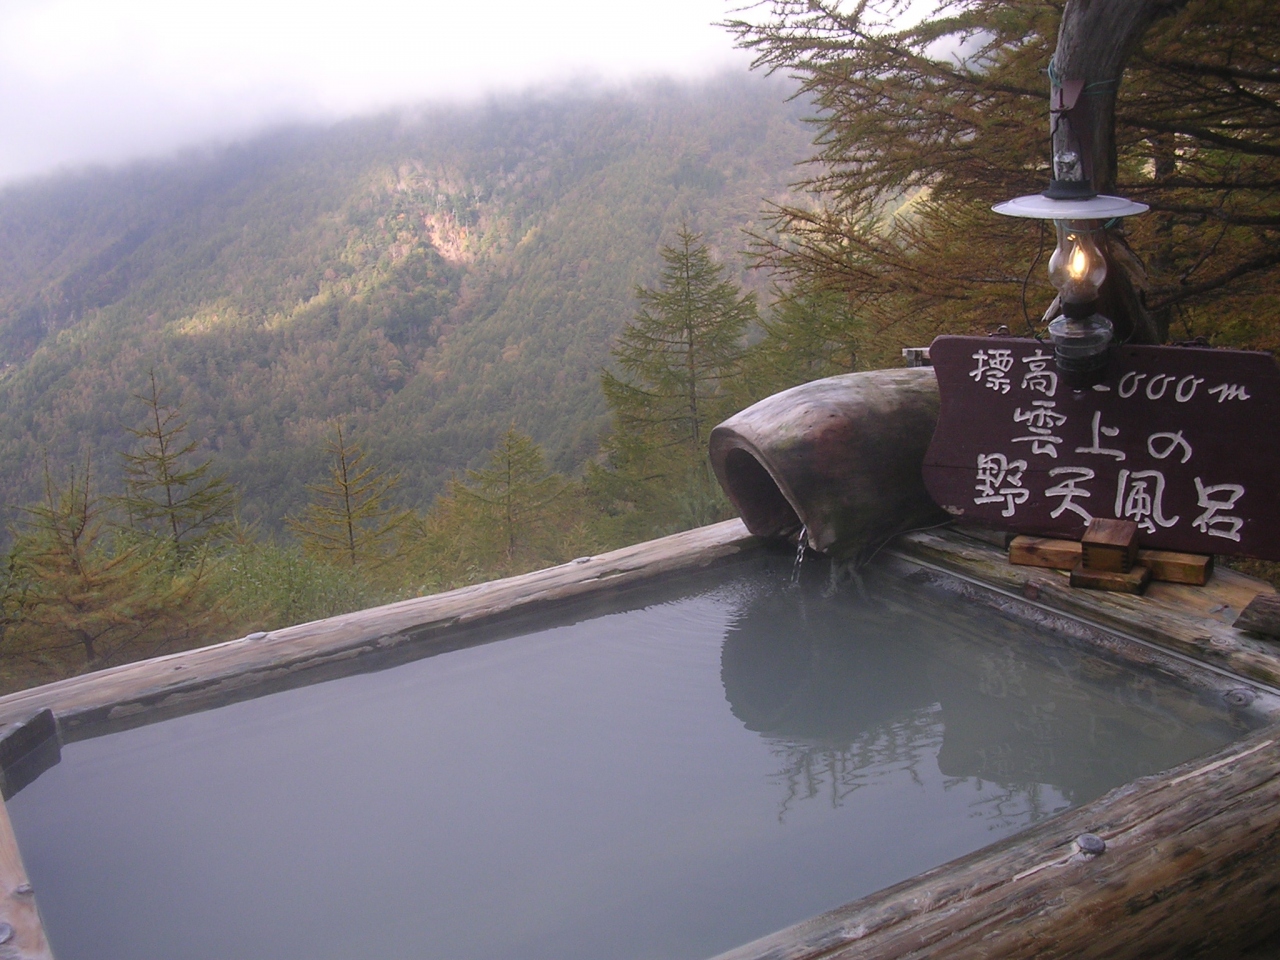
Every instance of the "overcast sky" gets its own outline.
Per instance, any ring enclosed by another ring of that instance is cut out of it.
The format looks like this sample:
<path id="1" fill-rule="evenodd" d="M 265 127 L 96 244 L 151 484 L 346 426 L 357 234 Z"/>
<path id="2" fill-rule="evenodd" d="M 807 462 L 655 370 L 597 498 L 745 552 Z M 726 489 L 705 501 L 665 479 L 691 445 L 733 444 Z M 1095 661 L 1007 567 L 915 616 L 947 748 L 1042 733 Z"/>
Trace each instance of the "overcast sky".
<path id="1" fill-rule="evenodd" d="M 715 23 L 743 0 L 416 0 L 91 0 L 0 0 L 0 182 L 70 166 L 152 155 L 205 140 L 233 138 L 282 120 L 336 118 L 406 103 L 461 98 L 590 79 L 608 81 L 659 75 L 695 77 L 734 66 L 746 72 L 747 58 Z"/>

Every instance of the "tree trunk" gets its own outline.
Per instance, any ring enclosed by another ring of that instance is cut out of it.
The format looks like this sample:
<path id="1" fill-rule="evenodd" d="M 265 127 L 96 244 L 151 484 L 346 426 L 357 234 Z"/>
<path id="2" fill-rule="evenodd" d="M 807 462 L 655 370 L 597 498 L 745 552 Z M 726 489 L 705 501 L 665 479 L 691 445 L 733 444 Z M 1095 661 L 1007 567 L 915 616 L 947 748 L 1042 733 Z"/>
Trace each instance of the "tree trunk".
<path id="1" fill-rule="evenodd" d="M 1051 131 L 1055 180 L 1089 180 L 1097 193 L 1112 193 L 1116 182 L 1115 110 L 1117 91 L 1128 59 L 1151 23 L 1184 7 L 1189 0 L 1068 0 L 1063 13 L 1056 49 L 1050 64 L 1051 102 Z M 1162 343 L 1168 333 L 1168 312 L 1155 315 L 1145 308 L 1146 274 L 1140 263 L 1120 238 L 1109 234 L 1105 250 L 1109 274 L 1100 294 L 1100 311 L 1112 319 L 1119 339 L 1139 343 Z"/>
<path id="2" fill-rule="evenodd" d="M 81 629 L 76 629 L 74 634 L 81 644 L 85 654 L 86 660 L 86 664 L 90 665 L 94 664 L 97 658 L 96 647 L 96 638 L 93 634 Z"/>

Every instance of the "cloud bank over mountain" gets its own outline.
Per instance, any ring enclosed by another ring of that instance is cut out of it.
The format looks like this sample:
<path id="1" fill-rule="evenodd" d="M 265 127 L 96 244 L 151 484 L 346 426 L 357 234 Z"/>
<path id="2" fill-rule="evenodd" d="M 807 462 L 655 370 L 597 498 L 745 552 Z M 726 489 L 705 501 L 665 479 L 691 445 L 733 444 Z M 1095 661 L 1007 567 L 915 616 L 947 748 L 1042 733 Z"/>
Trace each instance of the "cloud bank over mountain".
<path id="1" fill-rule="evenodd" d="M 536 87 L 563 87 L 655 76 L 698 77 L 736 65 L 745 70 L 748 59 L 714 23 L 730 13 L 731 0 L 539 0 L 496 0 L 482 5 L 426 0 L 370 0 L 361 4 L 315 0 L 197 0 L 180 4 L 158 0 L 0 0 L 0 162 L 0 183 L 71 166 L 119 162 L 206 141 L 237 139 L 282 121 L 331 120 L 422 101 L 464 101 Z"/>

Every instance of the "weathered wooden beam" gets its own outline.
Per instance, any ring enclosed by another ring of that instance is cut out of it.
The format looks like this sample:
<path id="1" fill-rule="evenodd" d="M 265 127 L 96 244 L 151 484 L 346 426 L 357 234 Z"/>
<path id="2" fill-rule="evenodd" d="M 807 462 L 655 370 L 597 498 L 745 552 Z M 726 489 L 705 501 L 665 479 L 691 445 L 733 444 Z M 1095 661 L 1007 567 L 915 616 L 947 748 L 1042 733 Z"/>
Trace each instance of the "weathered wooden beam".
<path id="1" fill-rule="evenodd" d="M 1139 549 L 1137 561 L 1150 569 L 1154 580 L 1166 582 L 1201 586 L 1207 583 L 1214 570 L 1214 559 L 1212 555 L 1183 553 L 1174 551 L 1145 550 Z"/>
<path id="2" fill-rule="evenodd" d="M 1203 588 L 1175 583 L 1152 583 L 1144 596 L 1071 589 L 1068 575 L 1057 570 L 1010 565 L 1003 549 L 966 537 L 961 529 L 943 529 L 911 532 L 895 540 L 890 549 L 910 559 L 924 562 L 1109 629 L 1136 637 L 1231 672 L 1280 687 L 1280 653 L 1272 644 L 1233 627 L 1234 618 L 1259 594 L 1275 594 L 1274 587 L 1229 569 L 1219 569 Z"/>
<path id="3" fill-rule="evenodd" d="M 44 932 L 33 889 L 28 879 L 11 823 L 4 805 L 0 802 L 0 958 L 7 960 L 52 960 L 53 955 Z"/>
<path id="4" fill-rule="evenodd" d="M 1069 571 L 1081 562 L 1082 546 L 1079 541 L 1019 535 L 1010 541 L 1008 558 L 1011 564 Z"/>
<path id="5" fill-rule="evenodd" d="M 1073 588 L 1103 590 L 1140 595 L 1144 593 L 1151 580 L 1151 569 L 1139 564 L 1124 572 L 1111 570 L 1092 570 L 1082 563 L 1072 570 L 1069 583 Z"/>
<path id="6" fill-rule="evenodd" d="M 1201 586 L 1207 583 L 1214 570 L 1214 558 L 1210 555 L 1185 553 L 1173 551 L 1138 549 L 1137 562 L 1150 569 L 1152 580 Z M 1013 538 L 1009 545 L 1009 562 L 1014 565 L 1031 566 L 1070 571 L 1081 561 L 1082 547 L 1079 541 L 1020 535 Z"/>
<path id="7" fill-rule="evenodd" d="M 1259 595 L 1252 600 L 1235 621 L 1234 626 L 1240 629 L 1277 637 L 1280 637 L 1280 597 L 1273 595 Z"/>
<path id="8" fill-rule="evenodd" d="M 461 628 L 554 609 L 556 605 L 591 595 L 601 595 L 680 572 L 688 572 L 751 553 L 761 545 L 738 520 L 731 520 L 531 573 L 255 635 L 211 646 L 79 676 L 0 698 L 0 724 L 19 720 L 45 708 L 53 710 L 64 741 L 72 740 L 165 717 L 192 712 L 357 670 L 356 660 L 424 656 L 476 642 L 459 638 Z"/>
<path id="9" fill-rule="evenodd" d="M 721 955 L 717 960 L 956 960 L 1085 958 L 1228 957 L 1280 929 L 1280 729 L 1271 727 L 1214 755 L 1121 787 L 1095 802 L 1055 818 L 1024 833 L 881 892 Z M 1076 840 L 1084 834 L 1102 838 L 1106 851 L 1090 857 Z"/>

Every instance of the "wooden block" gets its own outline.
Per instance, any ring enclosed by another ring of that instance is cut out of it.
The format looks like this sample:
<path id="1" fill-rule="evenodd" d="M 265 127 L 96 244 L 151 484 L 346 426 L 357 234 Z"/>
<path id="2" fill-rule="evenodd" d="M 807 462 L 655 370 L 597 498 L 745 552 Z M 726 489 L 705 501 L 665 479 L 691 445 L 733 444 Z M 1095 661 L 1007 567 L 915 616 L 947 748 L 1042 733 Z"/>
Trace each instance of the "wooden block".
<path id="1" fill-rule="evenodd" d="M 1083 545 L 1076 541 L 1019 535 L 1009 545 L 1009 562 L 1014 565 L 1023 565 L 1070 571 L 1082 562 Z M 1154 581 L 1188 584 L 1202 586 L 1207 582 L 1213 571 L 1213 556 L 1207 555 L 1140 549 L 1137 553 L 1137 562 L 1148 568 Z"/>
<path id="2" fill-rule="evenodd" d="M 1070 581 L 1072 587 L 1113 591 L 1140 595 L 1144 592 L 1151 578 L 1151 569 L 1137 563 L 1127 572 L 1087 569 L 1082 563 L 1072 570 Z"/>
<path id="3" fill-rule="evenodd" d="M 37 712 L 27 720 L 0 728 L 0 769 L 5 769 L 20 761 L 24 757 L 38 748 L 44 741 L 57 738 L 56 720 L 51 710 L 45 709 Z"/>
<path id="4" fill-rule="evenodd" d="M 45 708 L 26 720 L 11 724 L 0 725 L 0 798 L 7 800 L 45 771 L 60 761 L 60 745 L 55 719 L 51 710 Z"/>
<path id="5" fill-rule="evenodd" d="M 1280 637 L 1280 595 L 1272 594 L 1259 594 L 1247 605 L 1232 625 L 1238 629 L 1247 630 L 1275 637 Z"/>
<path id="6" fill-rule="evenodd" d="M 1094 518 L 1089 523 L 1082 540 L 1082 563 L 1085 569 L 1093 571 L 1128 573 L 1137 560 L 1137 524 L 1132 521 Z"/>
<path id="7" fill-rule="evenodd" d="M 1138 553 L 1138 562 L 1150 569 L 1152 578 L 1157 581 L 1204 586 L 1212 574 L 1214 562 L 1212 555 L 1182 553 L 1178 552 L 1140 549 Z"/>
<path id="8" fill-rule="evenodd" d="M 1070 571 L 1081 562 L 1082 548 L 1080 541 L 1062 540 L 1021 535 L 1012 540 L 1009 546 L 1009 564 L 1032 566 Z"/>
<path id="9" fill-rule="evenodd" d="M 1089 521 L 1082 542 L 1086 544 L 1107 545 L 1126 549 L 1136 540 L 1138 525 L 1132 521 L 1102 518 L 1095 517 Z"/>

